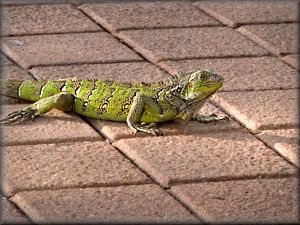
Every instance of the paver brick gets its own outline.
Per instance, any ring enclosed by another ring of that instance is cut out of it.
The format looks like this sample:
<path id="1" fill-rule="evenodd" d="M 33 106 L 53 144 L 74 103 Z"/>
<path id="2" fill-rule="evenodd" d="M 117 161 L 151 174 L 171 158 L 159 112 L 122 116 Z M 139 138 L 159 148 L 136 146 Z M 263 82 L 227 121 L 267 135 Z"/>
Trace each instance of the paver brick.
<path id="1" fill-rule="evenodd" d="M 179 119 L 177 120 L 171 121 L 163 123 L 159 123 L 157 126 L 162 132 L 164 136 L 173 135 L 187 135 L 196 134 L 224 132 L 224 131 L 241 129 L 242 128 L 239 124 L 232 120 L 228 124 L 226 121 L 222 121 L 207 123 L 202 123 L 195 121 L 186 121 Z M 92 119 L 88 119 L 90 123 L 94 128 L 100 132 L 112 142 L 117 140 L 129 138 L 133 138 L 132 133 L 126 122 L 121 123 L 119 122 L 108 121 L 104 121 Z M 209 103 L 205 103 L 199 112 L 204 115 L 216 114 L 221 116 L 225 114 L 220 110 L 216 107 Z M 139 132 L 134 136 L 139 137 L 143 137 L 150 136 L 152 135 L 143 132 Z"/>
<path id="2" fill-rule="evenodd" d="M 282 223 L 299 222 L 298 211 L 297 182 L 297 178 L 281 178 L 279 179 L 263 179 L 247 180 L 216 182 L 207 182 L 195 184 L 189 184 L 179 185 L 171 188 L 171 191 L 182 201 L 190 206 L 196 214 L 207 222 L 212 223 Z"/>
<path id="3" fill-rule="evenodd" d="M 54 189 L 70 187 L 105 186 L 127 184 L 132 184 L 151 183 L 150 179 L 140 171 L 115 149 L 107 143 L 102 141 L 96 142 L 82 142 L 46 144 L 36 145 L 10 146 L 4 148 L 5 152 L 3 155 L 3 189 L 7 195 L 11 195 L 17 192 L 27 190 L 32 190 L 50 188 Z"/>
<path id="4" fill-rule="evenodd" d="M 242 24 L 265 23 L 276 23 L 297 22 L 298 10 L 298 1 L 291 0 L 283 1 L 244 1 L 200 1 L 193 4 L 195 5 L 208 14 L 219 20 L 223 23 L 229 26 L 234 27 L 238 26 Z"/>
<path id="5" fill-rule="evenodd" d="M 118 3 L 85 4 L 79 7 L 81 9 L 96 21 L 107 29 L 113 32 L 126 29 L 148 29 L 159 28 L 182 27 L 211 26 L 220 25 L 221 23 L 213 19 L 202 12 L 195 7 L 189 2 L 175 1 L 171 2 L 150 2 Z"/>
<path id="6" fill-rule="evenodd" d="M 298 151 L 299 147 L 298 142 L 299 144 L 299 130 L 297 129 L 282 129 L 278 130 L 268 130 L 264 131 L 257 136 L 270 146 L 281 155 L 288 159 L 289 161 L 298 166 L 299 166 L 299 160 L 298 155 L 299 155 Z"/>
<path id="7" fill-rule="evenodd" d="M 47 65 L 85 63 L 98 63 L 109 62 L 132 61 L 141 61 L 142 59 L 130 49 L 105 32 L 100 32 L 96 33 L 86 33 L 66 34 L 44 35 L 25 36 L 17 37 L 7 37 L 2 39 L 3 43 L 2 44 L 3 51 L 25 68 L 36 66 Z"/>
<path id="8" fill-rule="evenodd" d="M 285 54 L 292 54 L 298 52 L 297 45 L 298 40 L 297 37 L 297 23 L 293 23 L 291 24 L 270 24 L 250 25 L 246 25 L 239 28 L 238 27 L 238 31 L 245 35 L 250 39 L 259 44 L 271 52 L 276 55 Z"/>
<path id="9" fill-rule="evenodd" d="M 1 66 L 1 79 L 9 79 L 22 80 L 26 80 L 33 79 L 31 75 L 25 70 L 22 68 L 15 65 L 8 65 L 6 66 Z"/>
<path id="10" fill-rule="evenodd" d="M 284 128 L 291 128 L 295 127 L 299 124 L 297 112 L 297 100 L 298 88 L 293 90 L 273 90 L 263 91 L 235 92 L 217 93 L 212 96 L 212 100 L 226 111 L 233 117 L 234 117 L 254 132 L 257 132 L 265 129 Z"/>
<path id="11" fill-rule="evenodd" d="M 67 114 L 55 109 L 54 109 L 39 117 L 35 118 L 34 121 L 25 121 L 19 124 L 9 125 L 2 127 L 2 140 L 4 145 L 23 145 L 27 144 L 50 143 L 54 143 L 66 141 L 102 140 L 101 136 L 88 125 L 84 121 L 74 114 Z M 19 110 L 23 108 L 28 105 L 19 104 L 14 105 L 3 105 L 2 108 L 1 118 L 3 118 L 11 112 Z"/>
<path id="12" fill-rule="evenodd" d="M 2 35 L 9 35 L 42 34 L 53 33 L 76 32 L 99 31 L 103 30 L 91 20 L 78 10 L 71 5 L 65 4 L 61 4 L 43 5 L 39 4 L 37 5 L 33 5 L 11 6 L 2 8 L 2 16 L 3 20 Z"/>
<path id="13" fill-rule="evenodd" d="M 82 79 L 93 79 L 112 80 L 136 82 L 155 82 L 166 79 L 170 76 L 165 72 L 158 67 L 151 64 L 147 62 L 131 62 L 129 63 L 124 63 L 102 64 L 87 64 L 79 65 L 57 66 L 35 67 L 30 70 L 34 77 L 38 79 L 57 79 L 75 77 Z"/>
<path id="14" fill-rule="evenodd" d="M 299 87 L 297 71 L 274 57 L 251 57 L 249 58 L 233 58 L 211 59 L 185 60 L 177 61 L 166 61 L 160 62 L 160 65 L 170 73 L 174 75 L 180 72 L 194 71 L 200 68 L 210 68 L 225 78 L 222 88 L 218 91 L 256 90 L 277 89 L 287 89 Z"/>
<path id="15" fill-rule="evenodd" d="M 231 179 L 265 176 L 273 176 L 295 174 L 295 168 L 254 137 L 245 131 L 226 132 L 215 134 L 207 134 L 184 136 L 184 135 L 160 137 L 155 138 L 151 137 L 128 139 L 122 139 L 112 144 L 118 148 L 148 174 L 165 187 L 178 183 Z"/>
<path id="16" fill-rule="evenodd" d="M 299 58 L 299 54 L 291 54 L 293 55 L 288 55 L 281 58 L 281 60 L 282 60 L 290 65 L 296 69 L 299 70 L 299 64 L 298 60 Z"/>
<path id="17" fill-rule="evenodd" d="M 32 219 L 35 223 L 92 223 L 96 222 L 113 223 L 119 222 L 126 223 L 167 223 L 200 222 L 192 215 L 173 198 L 156 185 L 131 185 L 129 186 L 91 188 L 54 190 L 44 191 L 34 191 L 17 193 L 12 199 L 15 203 L 25 211 Z"/>
<path id="18" fill-rule="evenodd" d="M 179 28 L 150 30 L 130 30 L 122 31 L 118 34 L 120 38 L 133 47 L 138 52 L 139 52 L 152 61 L 188 59 L 195 58 L 201 58 L 216 57 L 266 55 L 268 52 L 235 31 L 226 27 L 202 27 L 200 28 Z"/>
<path id="19" fill-rule="evenodd" d="M 13 63 L 4 55 L 0 53 L 0 60 L 1 66 L 13 65 Z"/>
<path id="20" fill-rule="evenodd" d="M 30 220 L 12 203 L 9 201 L 4 197 L 2 197 L 1 200 L 1 224 L 30 224 Z"/>

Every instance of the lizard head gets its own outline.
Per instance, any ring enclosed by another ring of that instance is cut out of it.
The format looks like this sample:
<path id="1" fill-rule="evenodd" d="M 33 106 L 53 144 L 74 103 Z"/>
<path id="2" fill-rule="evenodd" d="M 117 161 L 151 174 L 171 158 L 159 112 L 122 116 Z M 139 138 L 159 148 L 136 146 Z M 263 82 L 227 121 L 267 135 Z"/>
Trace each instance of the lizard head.
<path id="1" fill-rule="evenodd" d="M 223 82 L 223 78 L 219 75 L 213 71 L 211 70 L 203 69 L 205 70 L 200 69 L 192 73 L 186 77 L 184 83 L 185 83 L 184 87 L 181 92 L 181 98 L 192 101 L 195 100 L 200 100 L 205 99 L 211 95 L 221 87 Z"/>

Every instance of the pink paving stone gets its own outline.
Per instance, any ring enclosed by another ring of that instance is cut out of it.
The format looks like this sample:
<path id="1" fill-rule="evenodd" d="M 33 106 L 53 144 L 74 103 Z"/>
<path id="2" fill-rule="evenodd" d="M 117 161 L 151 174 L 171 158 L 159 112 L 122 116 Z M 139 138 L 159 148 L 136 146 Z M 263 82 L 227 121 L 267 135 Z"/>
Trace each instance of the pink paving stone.
<path id="1" fill-rule="evenodd" d="M 33 77 L 24 69 L 15 65 L 9 65 L 7 66 L 2 66 L 1 69 L 1 79 L 9 79 L 22 80 L 26 80 L 33 79 Z"/>
<path id="2" fill-rule="evenodd" d="M 2 105 L 9 104 L 24 104 L 28 103 L 28 102 L 24 100 L 16 99 L 0 95 L 0 107 L 2 107 Z"/>
<path id="3" fill-rule="evenodd" d="M 122 31 L 117 35 L 131 46 L 138 52 L 139 52 L 147 58 L 152 61 L 170 60 L 175 59 L 177 60 L 182 59 L 215 57 L 242 56 L 250 56 L 265 55 L 269 53 L 237 32 L 227 27 L 202 27 L 200 28 L 176 28 L 168 29 L 146 30 L 132 30 Z"/>
<path id="4" fill-rule="evenodd" d="M 144 171 L 163 186 L 166 187 L 179 183 L 231 179 L 265 176 L 289 175 L 295 173 L 295 168 L 275 153 L 256 138 L 245 131 L 238 131 L 230 132 L 225 132 L 214 134 L 189 135 L 189 136 L 184 135 L 160 137 L 149 137 L 141 138 L 123 139 L 113 143 L 119 149 L 139 166 Z"/>
<path id="5" fill-rule="evenodd" d="M 0 53 L 0 58 L 1 66 L 13 65 L 13 64 L 7 57 Z"/>
<path id="6" fill-rule="evenodd" d="M 11 6 L 2 8 L 2 16 L 3 20 L 2 35 L 10 35 L 39 34 L 54 33 L 75 32 L 98 31 L 103 30 L 91 20 L 78 10 L 71 5 L 63 4 L 54 4 L 52 5 L 33 5 Z"/>
<path id="7" fill-rule="evenodd" d="M 215 59 L 184 60 L 180 61 L 166 61 L 160 62 L 160 65 L 170 73 L 174 75 L 180 72 L 194 71 L 200 68 L 208 68 L 213 70 L 224 77 L 224 83 L 220 91 L 252 90 L 281 89 L 290 89 L 299 87 L 297 71 L 274 57 L 251 57 L 249 58 L 237 58 Z"/>
<path id="8" fill-rule="evenodd" d="M 208 14 L 219 20 L 223 23 L 229 26 L 234 27 L 238 26 L 242 24 L 263 23 L 276 23 L 293 22 L 297 22 L 298 10 L 298 5 L 297 1 L 290 0 L 290 1 L 249 1 L 242 0 L 244 1 L 200 1 L 193 4 L 195 5 Z"/>
<path id="9" fill-rule="evenodd" d="M 282 60 L 296 69 L 299 70 L 299 55 L 297 54 L 291 54 L 293 55 L 288 55 L 281 58 L 281 60 Z"/>
<path id="10" fill-rule="evenodd" d="M 101 223 L 146 223 L 190 223 L 200 222 L 173 198 L 157 185 L 131 185 L 129 186 L 109 187 L 53 190 L 45 191 L 34 191 L 17 193 L 12 199 L 15 203 L 27 213 L 35 223 L 92 223 L 96 222 Z"/>
<path id="11" fill-rule="evenodd" d="M 11 202 L 4 197 L 2 197 L 1 200 L 1 224 L 30 224 L 30 220 Z"/>
<path id="12" fill-rule="evenodd" d="M 238 181 L 212 182 L 207 182 L 195 184 L 185 184 L 176 186 L 171 188 L 171 192 L 175 194 L 180 200 L 191 207 L 194 212 L 201 218 L 210 223 L 270 223 L 274 224 L 279 223 L 291 223 L 299 222 L 298 211 L 298 190 L 297 192 L 298 183 L 297 178 L 268 179 L 242 180 Z"/>
<path id="13" fill-rule="evenodd" d="M 296 22 L 291 24 L 270 24 L 250 25 L 246 25 L 239 28 L 238 27 L 238 31 L 245 35 L 250 39 L 262 46 L 274 54 L 278 55 L 283 54 L 288 54 L 297 53 L 298 50 L 297 45 L 298 41 L 297 36 L 297 28 L 298 26 Z"/>
<path id="14" fill-rule="evenodd" d="M 220 23 L 205 14 L 192 5 L 190 2 L 178 2 L 142 2 L 126 3 L 86 4 L 79 7 L 81 9 L 96 21 L 107 29 L 114 32 L 125 29 L 148 29 L 159 28 L 182 27 L 205 26 L 211 26 L 220 25 Z"/>
<path id="15" fill-rule="evenodd" d="M 123 63 L 101 64 L 90 64 L 78 65 L 58 66 L 36 67 L 32 68 L 30 71 L 36 79 L 46 79 L 46 80 L 76 77 L 80 79 L 93 79 L 112 80 L 136 82 L 157 82 L 166 79 L 170 76 L 165 72 L 158 67 L 151 64 L 147 62 L 132 62 L 128 63 Z"/>
<path id="16" fill-rule="evenodd" d="M 298 107 L 297 101 L 298 89 L 292 90 L 276 90 L 260 91 L 238 92 L 217 93 L 212 96 L 213 101 L 234 117 L 248 128 L 255 132 L 267 129 L 282 128 L 291 128 L 295 127 L 299 124 L 297 111 Z"/>
<path id="17" fill-rule="evenodd" d="M 60 64 L 91 63 L 116 62 L 125 61 L 141 61 L 141 58 L 130 49 L 105 32 L 100 32 L 96 33 L 84 33 L 66 34 L 44 35 L 25 36 L 17 37 L 7 37 L 2 39 L 3 43 L 2 44 L 3 51 L 22 66 L 26 68 L 35 66 Z"/>
<path id="18" fill-rule="evenodd" d="M 207 123 L 202 123 L 195 121 L 186 121 L 179 119 L 177 120 L 163 123 L 159 123 L 157 127 L 161 130 L 164 136 L 173 135 L 184 135 L 210 133 L 225 132 L 223 131 L 242 129 L 242 128 L 239 124 L 232 120 L 228 124 L 226 121 L 222 121 Z M 92 119 L 87 119 L 93 127 L 100 132 L 107 138 L 113 142 L 122 139 L 133 138 L 132 133 L 126 122 L 120 123 L 122 122 L 103 121 Z M 199 112 L 204 115 L 216 114 L 221 116 L 225 115 L 221 110 L 209 103 L 205 103 Z M 138 132 L 135 137 L 148 137 L 152 135 L 142 132 Z"/>
<path id="19" fill-rule="evenodd" d="M 73 114 L 67 114 L 55 109 L 45 114 L 40 117 L 36 118 L 32 121 L 26 121 L 22 123 L 18 124 L 10 125 L 2 125 L 2 140 L 4 145 L 23 145 L 28 144 L 49 143 L 53 143 L 69 141 L 98 140 L 102 140 L 102 137 L 87 124 L 81 119 L 77 116 Z M 2 108 L 1 119 L 10 113 L 21 109 L 28 105 L 22 104 L 18 104 L 14 105 L 3 105 Z"/>
<path id="20" fill-rule="evenodd" d="M 297 129 L 281 129 L 277 130 L 268 130 L 264 131 L 258 135 L 258 137 L 270 146 L 277 152 L 281 155 L 286 158 L 295 165 L 299 166 L 299 160 L 298 155 L 299 147 L 298 142 L 299 144 L 299 130 Z"/>
<path id="21" fill-rule="evenodd" d="M 92 142 L 81 142 L 68 143 L 14 146 L 5 147 L 3 155 L 3 178 L 2 187 L 7 195 L 12 195 L 19 191 L 43 189 L 54 189 L 72 187 L 103 186 L 131 184 L 136 184 L 151 183 L 150 179 L 142 173 L 113 147 L 107 143 L 102 141 Z"/>

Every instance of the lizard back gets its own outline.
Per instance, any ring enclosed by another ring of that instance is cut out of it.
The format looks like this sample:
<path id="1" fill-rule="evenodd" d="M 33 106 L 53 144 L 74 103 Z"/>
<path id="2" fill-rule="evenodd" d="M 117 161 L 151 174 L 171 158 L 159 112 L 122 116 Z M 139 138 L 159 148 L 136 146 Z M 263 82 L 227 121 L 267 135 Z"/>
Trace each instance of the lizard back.
<path id="1" fill-rule="evenodd" d="M 90 79 L 91 80 L 67 79 L 63 80 L 55 80 L 51 81 L 39 80 L 27 80 L 23 81 L 13 80 L 0 80 L 0 90 L 1 94 L 12 97 L 34 102 L 47 97 L 63 92 L 71 93 L 74 97 L 73 111 L 78 114 L 91 118 L 107 120 L 122 121 L 126 121 L 131 105 L 137 93 L 141 93 L 151 97 L 156 97 L 159 91 L 165 87 L 160 83 L 149 84 L 145 83 L 129 83 L 113 81 L 106 81 Z"/>

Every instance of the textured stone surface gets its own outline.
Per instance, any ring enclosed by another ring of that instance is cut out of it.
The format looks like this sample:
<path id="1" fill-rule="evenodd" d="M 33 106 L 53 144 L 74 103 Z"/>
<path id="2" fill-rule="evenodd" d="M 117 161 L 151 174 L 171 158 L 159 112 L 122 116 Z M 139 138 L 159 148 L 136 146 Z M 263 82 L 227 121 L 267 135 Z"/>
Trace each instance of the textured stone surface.
<path id="1" fill-rule="evenodd" d="M 48 188 L 52 188 L 56 189 L 70 187 L 102 186 L 128 184 L 133 184 L 148 183 L 151 181 L 114 148 L 105 142 L 100 141 L 98 142 L 79 142 L 55 144 L 32 145 L 20 146 L 10 146 L 4 148 L 3 161 L 3 179 L 2 185 L 6 194 L 10 195 L 23 190 L 30 190 Z"/>
<path id="2" fill-rule="evenodd" d="M 253 57 L 249 58 L 238 58 L 216 59 L 183 60 L 181 61 L 166 61 L 159 63 L 172 74 L 176 74 L 181 71 L 183 72 L 194 71 L 200 68 L 209 68 L 215 71 L 224 77 L 224 82 L 223 86 L 219 91 L 253 90 L 280 89 L 287 89 L 300 87 L 299 86 L 297 71 L 274 57 Z"/>
<path id="3" fill-rule="evenodd" d="M 299 160 L 298 155 L 299 147 L 298 142 L 299 144 L 299 130 L 297 129 L 281 129 L 279 130 L 268 130 L 264 131 L 260 134 L 257 136 L 260 138 L 271 147 L 280 154 L 296 165 L 299 166 Z"/>
<path id="4" fill-rule="evenodd" d="M 179 119 L 177 120 L 163 123 L 159 123 L 157 127 L 162 131 L 164 136 L 173 135 L 184 135 L 196 134 L 224 132 L 224 131 L 231 130 L 241 129 L 242 127 L 237 123 L 232 120 L 228 123 L 225 121 L 221 121 L 209 123 L 200 123 L 196 121 L 184 121 Z M 91 119 L 88 119 L 92 126 L 99 131 L 106 137 L 110 140 L 113 141 L 119 140 L 125 138 L 133 138 L 132 132 L 126 123 L 115 122 L 109 121 L 103 121 Z M 214 113 L 217 115 L 225 115 L 221 110 L 209 103 L 205 103 L 199 112 L 204 115 L 209 115 Z M 139 132 L 135 135 L 138 137 L 150 137 L 151 135 L 143 132 Z"/>
<path id="5" fill-rule="evenodd" d="M 255 42 L 267 49 L 274 54 L 278 55 L 282 54 L 286 54 L 297 53 L 298 50 L 297 45 L 298 41 L 297 36 L 297 23 L 292 24 L 274 24 L 246 25 L 239 28 L 238 27 L 238 31 L 242 33 L 249 38 Z"/>
<path id="6" fill-rule="evenodd" d="M 9 201 L 4 197 L 2 197 L 1 200 L 1 224 L 25 224 L 23 223 L 29 224 L 30 222 L 30 221 L 14 204 Z"/>
<path id="7" fill-rule="evenodd" d="M 56 33 L 73 32 L 96 31 L 102 30 L 99 26 L 94 23 L 87 17 L 81 12 L 72 6 L 64 4 L 52 5 L 35 5 L 17 6 L 3 7 L 2 10 L 3 24 L 2 31 L 2 35 L 13 35 L 36 34 Z"/>
<path id="8" fill-rule="evenodd" d="M 270 23 L 293 22 L 297 22 L 298 10 L 297 1 L 292 0 L 282 1 L 254 1 L 244 0 L 242 1 L 200 1 L 195 3 L 195 5 L 207 13 L 220 21 L 225 24 L 233 27 L 237 26 L 241 24 L 264 23 Z"/>
<path id="9" fill-rule="evenodd" d="M 3 38 L 2 48 L 4 52 L 24 67 L 28 68 L 29 67 L 43 65 L 65 64 L 84 63 L 116 62 L 123 61 L 134 61 L 141 60 L 141 58 L 126 46 L 122 44 L 110 35 L 104 32 L 100 32 L 98 33 L 87 33 L 65 34 L 47 35 L 27 36 Z"/>
<path id="10" fill-rule="evenodd" d="M 207 222 L 218 223 L 245 223 L 249 222 L 253 223 L 280 223 L 299 222 L 298 215 L 297 178 L 282 178 L 280 179 L 262 179 L 235 181 L 217 182 L 208 182 L 196 184 L 189 184 L 172 187 L 171 191 L 184 202 L 190 206 L 197 214 Z"/>
<path id="11" fill-rule="evenodd" d="M 146 82 L 156 82 L 160 80 L 166 79 L 170 76 L 167 73 L 152 64 L 145 62 L 132 62 L 128 63 L 124 63 L 102 64 L 88 64 L 80 65 L 58 66 L 34 67 L 29 71 L 38 79 L 52 79 L 65 78 L 76 77 L 82 79 L 104 79 L 135 82 L 141 81 Z"/>
<path id="12" fill-rule="evenodd" d="M 91 4 L 83 5 L 79 7 L 81 9 L 103 26 L 111 31 L 116 31 L 124 29 L 147 29 L 158 28 L 181 27 L 206 26 L 219 25 L 219 22 L 206 15 L 195 7 L 190 2 L 177 1 L 173 2 L 143 2 L 121 3 Z"/>
<path id="13" fill-rule="evenodd" d="M 201 28 L 182 28 L 149 30 L 133 30 L 123 31 L 119 33 L 119 36 L 129 44 L 137 51 L 141 53 L 148 58 L 154 61 L 173 59 L 188 59 L 193 58 L 216 57 L 237 56 L 260 55 L 264 55 L 268 53 L 263 49 L 237 32 L 227 27 L 203 27 Z"/>
<path id="14" fill-rule="evenodd" d="M 214 180 L 220 180 L 245 177 L 268 176 L 282 174 L 291 174 L 296 171 L 292 166 L 249 133 L 240 131 L 241 132 L 227 132 L 216 134 L 208 134 L 184 136 L 184 135 L 161 137 L 154 138 L 150 137 L 129 139 L 125 139 L 112 143 L 116 146 L 156 180 L 164 186 L 169 186 L 176 183 L 197 181 Z"/>
<path id="15" fill-rule="evenodd" d="M 1 66 L 8 65 L 13 65 L 13 63 L 4 55 L 0 53 L 0 58 Z"/>
<path id="16" fill-rule="evenodd" d="M 22 192 L 15 195 L 12 199 L 20 207 L 37 223 L 70 223 L 74 222 L 79 223 L 105 222 L 107 223 L 120 222 L 124 223 L 159 222 L 175 222 L 179 223 L 188 222 L 197 222 L 197 219 L 193 216 L 175 200 L 158 186 L 154 185 L 139 185 L 135 186 L 132 185 L 128 186 L 95 188 L 73 189 L 68 189 L 52 191 L 40 191 Z"/>
<path id="17" fill-rule="evenodd" d="M 298 109 L 297 99 L 298 90 L 276 90 L 260 91 L 238 92 L 217 93 L 211 98 L 231 115 L 244 124 L 248 128 L 255 132 L 266 129 L 281 128 L 288 128 L 295 127 L 299 124 L 298 120 L 297 107 Z"/>
<path id="18" fill-rule="evenodd" d="M 38 118 L 35 118 L 34 121 L 26 121 L 22 123 L 13 125 L 2 126 L 2 143 L 6 145 L 15 145 L 45 143 L 55 143 L 64 141 L 95 140 L 102 140 L 101 136 L 95 131 L 87 124 L 81 119 L 77 116 L 73 114 L 67 114 L 55 109 L 45 114 Z M 19 104 L 14 105 L 3 105 L 2 108 L 1 119 L 10 113 L 21 109 L 28 105 Z"/>
<path id="19" fill-rule="evenodd" d="M 20 67 L 13 65 L 9 65 L 7 66 L 2 66 L 1 69 L 1 79 L 9 79 L 24 80 L 33 79 L 32 77 L 27 71 Z"/>
<path id="20" fill-rule="evenodd" d="M 298 63 L 299 55 L 297 54 L 291 54 L 293 55 L 288 55 L 281 58 L 284 61 L 290 65 L 298 70 L 299 70 L 299 61 Z"/>
<path id="21" fill-rule="evenodd" d="M 57 3 L 62 3 L 62 0 L 3 0 L 1 3 L 4 5 L 8 6 L 15 5 L 33 4 L 37 4 L 44 3 L 42 4 L 48 3 L 52 3 L 50 4 Z M 71 3 L 75 3 L 79 1 L 77 0 L 70 0 L 67 2 Z"/>

